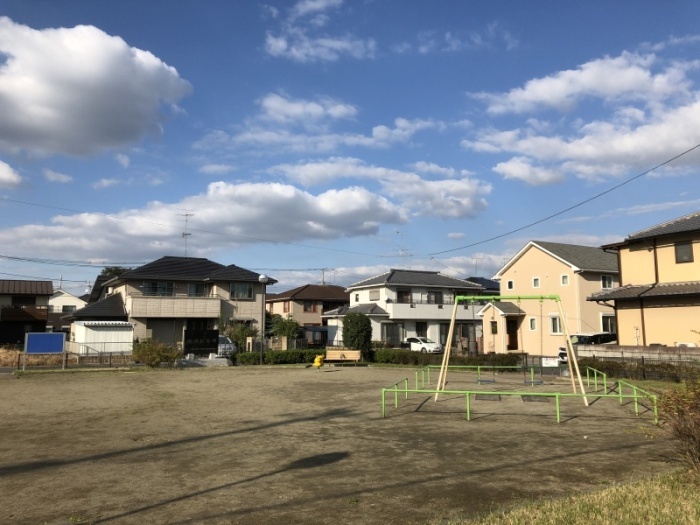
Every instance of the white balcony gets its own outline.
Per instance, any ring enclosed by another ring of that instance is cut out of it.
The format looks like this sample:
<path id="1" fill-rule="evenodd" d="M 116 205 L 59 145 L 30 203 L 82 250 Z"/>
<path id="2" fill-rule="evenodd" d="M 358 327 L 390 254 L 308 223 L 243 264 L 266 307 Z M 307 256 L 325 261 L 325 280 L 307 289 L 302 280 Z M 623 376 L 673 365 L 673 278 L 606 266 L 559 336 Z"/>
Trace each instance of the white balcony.
<path id="1" fill-rule="evenodd" d="M 441 304 L 427 303 L 400 303 L 388 302 L 381 305 L 389 315 L 390 319 L 406 319 L 443 321 L 450 322 L 454 306 L 454 303 Z M 463 305 L 458 305 L 457 316 L 457 320 L 472 320 L 472 309 Z M 480 308 L 477 304 L 474 313 Z M 480 320 L 477 315 L 475 319 Z"/>
<path id="2" fill-rule="evenodd" d="M 134 294 L 128 297 L 126 306 L 129 316 L 135 318 L 219 318 L 221 310 L 221 298 L 217 296 L 205 297 L 199 297 L 183 295 L 167 296 L 158 296 L 138 295 Z"/>

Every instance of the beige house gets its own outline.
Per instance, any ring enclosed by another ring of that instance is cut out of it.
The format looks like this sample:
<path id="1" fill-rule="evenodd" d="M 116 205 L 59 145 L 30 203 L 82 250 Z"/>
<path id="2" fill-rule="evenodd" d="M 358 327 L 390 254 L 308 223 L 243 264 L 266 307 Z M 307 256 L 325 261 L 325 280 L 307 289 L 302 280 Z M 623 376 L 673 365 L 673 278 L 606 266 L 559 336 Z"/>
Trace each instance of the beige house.
<path id="1" fill-rule="evenodd" d="M 202 258 L 167 256 L 112 278 L 102 285 L 102 299 L 74 312 L 71 317 L 76 320 L 124 320 L 134 324 L 134 337 L 140 340 L 151 339 L 168 344 L 182 345 L 187 353 L 202 353 L 211 350 L 216 351 L 218 344 L 217 330 L 230 323 L 239 322 L 254 325 L 260 329 L 264 309 L 263 294 L 265 285 L 259 282 L 260 274 L 232 265 L 227 266 Z M 277 283 L 275 279 L 269 279 L 267 285 Z"/>
<path id="2" fill-rule="evenodd" d="M 641 346 L 659 345 L 674 346 L 700 346 L 700 335 L 693 330 L 700 330 L 700 254 L 697 247 L 700 242 L 700 211 L 679 218 L 632 234 L 623 241 L 602 247 L 617 252 L 621 273 L 621 288 L 593 293 L 588 300 L 600 303 L 613 304 L 617 318 L 619 344 Z"/>
<path id="3" fill-rule="evenodd" d="M 279 315 L 285 318 L 290 316 L 302 326 L 317 327 L 325 324 L 321 317 L 323 312 L 348 305 L 350 301 L 350 295 L 344 287 L 333 285 L 316 285 L 308 284 L 277 294 L 267 295 L 267 311 L 274 315 Z"/>
<path id="4" fill-rule="evenodd" d="M 569 334 L 582 333 L 616 332 L 614 311 L 610 306 L 587 301 L 591 294 L 619 286 L 617 257 L 599 248 L 540 241 L 530 241 L 494 277 L 500 284 L 500 296 L 526 296 L 559 295 Z M 484 347 L 485 352 L 505 353 L 510 351 L 525 352 L 533 355 L 556 356 L 560 347 L 564 346 L 564 324 L 556 300 L 516 299 L 489 303 L 478 312 L 483 321 Z"/>

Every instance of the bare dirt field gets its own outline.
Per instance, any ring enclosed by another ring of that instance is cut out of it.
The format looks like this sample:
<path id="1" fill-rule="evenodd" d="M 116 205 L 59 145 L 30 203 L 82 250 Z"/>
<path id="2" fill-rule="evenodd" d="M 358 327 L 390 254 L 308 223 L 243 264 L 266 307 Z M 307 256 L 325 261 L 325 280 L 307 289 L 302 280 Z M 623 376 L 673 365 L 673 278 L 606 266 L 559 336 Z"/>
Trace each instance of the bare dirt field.
<path id="1" fill-rule="evenodd" d="M 412 396 L 394 408 L 392 395 L 385 419 L 381 417 L 381 389 L 409 376 L 414 387 L 413 370 L 392 368 L 326 367 L 320 370 L 295 367 L 226 367 L 201 369 L 30 375 L 19 379 L 0 379 L 0 522 L 11 524 L 121 523 L 348 524 L 437 524 L 444 518 L 468 517 L 540 497 L 558 497 L 664 472 L 677 466 L 671 443 L 664 435 L 649 436 L 656 431 L 649 413 L 636 417 L 630 407 L 611 399 L 599 400 L 586 409 L 578 399 L 562 401 L 562 424 L 556 424 L 554 402 L 525 402 L 519 397 L 472 402 L 472 422 L 465 419 L 464 396 L 444 396 L 437 402 L 426 394 Z M 483 389 L 523 388 L 522 376 L 505 375 Z M 448 389 L 476 389 L 475 376 L 449 375 Z M 570 383 L 554 378 L 535 391 L 570 391 Z"/>

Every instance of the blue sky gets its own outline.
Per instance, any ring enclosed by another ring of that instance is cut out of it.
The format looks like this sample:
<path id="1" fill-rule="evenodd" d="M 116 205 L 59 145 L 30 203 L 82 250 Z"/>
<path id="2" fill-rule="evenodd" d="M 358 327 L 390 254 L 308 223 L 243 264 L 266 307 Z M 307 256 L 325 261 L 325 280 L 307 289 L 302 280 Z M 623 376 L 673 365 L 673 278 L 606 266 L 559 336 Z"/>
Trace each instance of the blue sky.
<path id="1" fill-rule="evenodd" d="M 308 283 L 348 284 L 393 268 L 437 270 L 456 277 L 491 276 L 530 239 L 598 246 L 700 208 L 700 149 L 564 214 L 514 233 L 508 233 L 583 202 L 700 144 L 700 2 L 497 2 L 378 0 L 302 0 L 297 2 L 21 0 L 0 1 L 0 279 L 63 279 L 64 290 L 82 293 L 104 265 L 138 265 L 169 254 L 199 256 L 269 274 L 279 281 L 272 293 Z"/>

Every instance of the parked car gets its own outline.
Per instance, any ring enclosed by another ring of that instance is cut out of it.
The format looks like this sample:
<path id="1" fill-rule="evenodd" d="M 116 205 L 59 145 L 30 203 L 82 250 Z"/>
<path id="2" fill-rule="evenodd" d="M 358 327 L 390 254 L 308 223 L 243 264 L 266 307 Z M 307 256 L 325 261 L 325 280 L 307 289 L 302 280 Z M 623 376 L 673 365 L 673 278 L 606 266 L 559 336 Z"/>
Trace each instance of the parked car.
<path id="1" fill-rule="evenodd" d="M 404 346 L 408 346 L 411 351 L 418 351 L 424 353 L 441 353 L 443 350 L 442 345 L 431 340 L 425 337 L 410 337 L 405 340 Z"/>
<path id="2" fill-rule="evenodd" d="M 226 336 L 219 335 L 218 354 L 219 357 L 227 357 L 233 354 L 237 351 L 236 345 L 232 342 L 230 338 Z"/>
<path id="3" fill-rule="evenodd" d="M 573 345 L 582 344 L 587 345 L 610 344 L 617 344 L 617 337 L 616 333 L 610 333 L 603 332 L 599 333 L 589 333 L 571 334 L 571 341 Z"/>
<path id="4" fill-rule="evenodd" d="M 560 365 L 569 363 L 568 362 L 568 355 L 565 347 L 559 347 L 558 361 Z"/>

